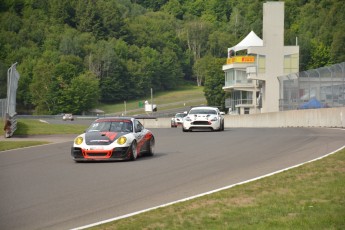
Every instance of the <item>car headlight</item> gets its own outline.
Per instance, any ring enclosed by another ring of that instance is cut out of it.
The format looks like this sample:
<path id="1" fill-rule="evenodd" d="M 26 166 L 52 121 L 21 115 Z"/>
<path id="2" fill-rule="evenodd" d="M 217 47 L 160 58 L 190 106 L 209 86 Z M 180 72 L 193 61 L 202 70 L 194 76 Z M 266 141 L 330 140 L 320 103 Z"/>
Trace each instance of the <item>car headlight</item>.
<path id="1" fill-rule="evenodd" d="M 217 117 L 214 117 L 210 120 L 213 121 L 217 121 L 218 120 Z"/>
<path id="2" fill-rule="evenodd" d="M 77 137 L 74 142 L 76 145 L 79 145 L 83 143 L 83 137 Z"/>
<path id="3" fill-rule="evenodd" d="M 120 136 L 122 137 L 118 138 L 117 143 L 121 145 L 125 144 L 127 140 L 128 139 L 124 136 Z"/>
<path id="4" fill-rule="evenodd" d="M 193 121 L 188 117 L 186 117 L 185 120 L 188 121 Z"/>

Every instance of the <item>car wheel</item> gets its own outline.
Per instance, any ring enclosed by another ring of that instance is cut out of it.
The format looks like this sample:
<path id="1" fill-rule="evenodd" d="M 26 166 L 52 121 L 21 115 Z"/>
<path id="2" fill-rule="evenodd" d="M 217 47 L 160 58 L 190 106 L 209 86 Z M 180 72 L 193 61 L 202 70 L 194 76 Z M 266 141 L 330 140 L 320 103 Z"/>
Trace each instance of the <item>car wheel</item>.
<path id="1" fill-rule="evenodd" d="M 184 132 L 188 132 L 190 130 L 188 130 L 183 127 L 182 128 L 183 133 Z"/>
<path id="2" fill-rule="evenodd" d="M 130 149 L 130 160 L 134 161 L 135 160 L 136 160 L 138 156 L 137 151 L 137 145 L 135 141 L 134 141 L 131 146 Z"/>
<path id="3" fill-rule="evenodd" d="M 153 156 L 154 154 L 155 143 L 155 139 L 152 137 L 149 142 L 148 150 L 147 155 L 149 156 Z"/>
<path id="4" fill-rule="evenodd" d="M 218 131 L 222 131 L 222 124 L 220 123 L 219 129 L 215 130 Z"/>

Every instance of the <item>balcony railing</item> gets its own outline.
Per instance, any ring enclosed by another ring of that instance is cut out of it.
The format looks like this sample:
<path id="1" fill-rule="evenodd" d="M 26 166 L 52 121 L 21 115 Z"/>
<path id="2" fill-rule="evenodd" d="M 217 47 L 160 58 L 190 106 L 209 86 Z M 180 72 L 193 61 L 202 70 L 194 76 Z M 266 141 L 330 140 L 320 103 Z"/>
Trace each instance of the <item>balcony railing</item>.
<path id="1" fill-rule="evenodd" d="M 225 107 L 228 108 L 234 108 L 238 105 L 253 105 L 253 100 L 251 99 L 227 99 L 229 100 L 225 100 Z"/>

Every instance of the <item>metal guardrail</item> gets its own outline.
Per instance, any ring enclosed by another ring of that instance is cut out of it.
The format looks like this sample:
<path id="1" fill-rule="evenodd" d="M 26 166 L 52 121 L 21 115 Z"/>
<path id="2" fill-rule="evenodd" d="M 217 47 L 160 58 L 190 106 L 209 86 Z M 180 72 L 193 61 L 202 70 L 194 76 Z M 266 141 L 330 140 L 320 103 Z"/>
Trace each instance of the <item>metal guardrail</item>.
<path id="1" fill-rule="evenodd" d="M 11 126 L 9 135 L 10 137 L 13 136 L 14 133 L 17 129 L 17 120 L 16 113 L 14 116 L 10 117 Z"/>
<path id="2" fill-rule="evenodd" d="M 7 74 L 7 94 L 6 103 L 1 102 L 1 109 L 2 117 L 4 113 L 5 115 L 4 119 L 5 125 L 4 124 L 5 137 L 7 138 L 11 137 L 16 130 L 17 129 L 16 110 L 16 96 L 18 85 L 18 83 L 20 76 L 16 68 L 17 63 L 15 63 L 8 69 Z"/>

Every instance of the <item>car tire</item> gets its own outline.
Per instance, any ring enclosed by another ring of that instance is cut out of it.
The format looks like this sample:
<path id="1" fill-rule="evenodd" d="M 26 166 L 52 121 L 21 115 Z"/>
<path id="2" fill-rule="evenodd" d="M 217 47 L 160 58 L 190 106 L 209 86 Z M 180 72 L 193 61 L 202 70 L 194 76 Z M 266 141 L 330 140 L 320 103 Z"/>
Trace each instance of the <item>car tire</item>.
<path id="1" fill-rule="evenodd" d="M 131 157 L 129 157 L 131 161 L 132 161 L 136 160 L 138 156 L 137 151 L 137 145 L 135 141 L 134 140 L 131 146 L 130 147 L 130 151 L 129 149 L 130 153 L 129 152 L 130 156 Z"/>
<path id="2" fill-rule="evenodd" d="M 217 128 L 217 131 L 222 131 L 222 124 L 221 122 L 218 130 Z"/>
<path id="3" fill-rule="evenodd" d="M 182 129 L 183 132 L 188 132 L 189 130 L 184 128 L 183 126 Z"/>
<path id="4" fill-rule="evenodd" d="M 148 146 L 148 150 L 147 154 L 148 156 L 152 156 L 154 155 L 155 145 L 155 139 L 152 137 L 149 142 Z"/>

